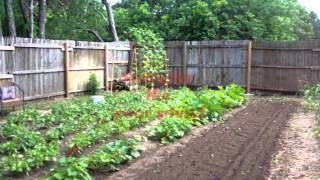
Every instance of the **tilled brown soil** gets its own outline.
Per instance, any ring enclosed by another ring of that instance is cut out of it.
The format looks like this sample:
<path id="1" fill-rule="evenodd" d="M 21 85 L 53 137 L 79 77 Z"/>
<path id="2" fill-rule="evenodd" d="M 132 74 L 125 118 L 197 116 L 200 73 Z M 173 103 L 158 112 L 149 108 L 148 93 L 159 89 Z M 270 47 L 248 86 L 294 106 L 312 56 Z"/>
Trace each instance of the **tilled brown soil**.
<path id="1" fill-rule="evenodd" d="M 144 180 L 158 179 L 165 180 L 185 180 L 204 179 L 213 180 L 215 179 L 230 180 L 234 179 L 239 180 L 245 180 L 264 179 L 268 177 L 270 162 L 272 157 L 272 153 L 277 149 L 276 143 L 282 129 L 284 128 L 292 113 L 300 106 L 298 102 L 290 101 L 272 101 L 260 100 L 250 104 L 244 109 L 238 112 L 224 123 L 214 128 L 208 130 L 199 137 L 193 139 L 182 148 L 167 157 L 159 163 L 155 163 L 143 171 L 139 170 L 135 171 L 135 179 Z"/>

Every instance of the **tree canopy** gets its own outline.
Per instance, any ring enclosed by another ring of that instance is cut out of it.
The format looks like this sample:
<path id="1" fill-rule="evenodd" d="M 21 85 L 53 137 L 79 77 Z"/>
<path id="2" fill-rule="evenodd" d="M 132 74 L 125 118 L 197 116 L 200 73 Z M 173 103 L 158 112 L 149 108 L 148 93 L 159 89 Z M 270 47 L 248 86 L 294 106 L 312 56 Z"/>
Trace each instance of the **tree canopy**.
<path id="1" fill-rule="evenodd" d="M 315 25 L 315 22 L 319 23 L 318 18 L 308 12 L 295 0 L 122 0 L 122 2 L 113 6 L 113 10 L 116 26 L 120 40 L 126 40 L 130 29 L 134 28 L 147 29 L 157 33 L 165 40 L 208 40 L 229 39 L 236 40 L 241 39 L 264 40 L 286 40 L 309 39 L 315 38 L 318 31 L 319 25 Z M 97 40 L 97 33 L 104 41 L 111 41 L 112 37 L 107 27 L 107 23 L 108 15 L 103 3 L 97 0 L 58 0 L 54 1 L 47 1 L 46 20 L 46 38 L 57 39 Z M 25 22 L 19 8 L 18 0 L 13 0 L 13 9 L 17 32 L 17 36 L 27 37 L 28 27 Z M 0 18 L 4 35 L 9 35 L 8 23 L 5 18 L 5 10 L 4 1 L 0 1 Z M 39 10 L 38 6 L 34 6 L 34 17 L 38 18 Z M 39 27 L 35 26 L 35 38 L 40 36 Z M 34 0 L 36 4 L 38 0 Z M 40 22 L 35 21 L 36 24 Z"/>

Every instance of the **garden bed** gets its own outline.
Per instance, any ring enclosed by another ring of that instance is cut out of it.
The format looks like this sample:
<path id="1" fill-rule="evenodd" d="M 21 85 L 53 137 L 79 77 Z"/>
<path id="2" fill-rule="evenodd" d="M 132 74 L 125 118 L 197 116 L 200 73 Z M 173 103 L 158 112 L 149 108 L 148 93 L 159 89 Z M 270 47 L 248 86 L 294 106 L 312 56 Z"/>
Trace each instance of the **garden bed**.
<path id="1" fill-rule="evenodd" d="M 218 179 L 264 179 L 268 177 L 272 154 L 279 148 L 276 142 L 279 136 L 294 112 L 301 107 L 298 102 L 290 100 L 263 100 L 259 99 L 252 102 L 245 108 L 235 113 L 233 113 L 226 119 L 225 123 L 201 128 L 202 130 L 192 136 L 181 139 L 173 145 L 151 148 L 148 155 L 138 160 L 129 166 L 110 176 L 100 174 L 96 176 L 96 179 L 126 179 Z"/>
<path id="2" fill-rule="evenodd" d="M 160 121 L 144 131 L 149 138 L 163 144 L 171 143 L 191 132 L 193 128 L 203 126 L 211 122 L 219 122 L 223 113 L 233 108 L 241 106 L 245 101 L 243 89 L 235 85 L 231 85 L 225 89 L 215 91 L 204 88 L 194 92 L 186 88 L 178 90 L 165 91 L 153 100 L 148 100 L 146 92 L 130 93 L 121 93 L 114 96 L 107 94 L 104 103 L 96 104 L 88 100 L 78 100 L 55 104 L 46 115 L 34 109 L 30 109 L 25 112 L 20 112 L 8 117 L 7 122 L 1 129 L 2 140 L 0 146 L 0 171 L 1 175 L 14 178 L 38 178 L 59 179 L 72 178 L 89 179 L 97 171 L 109 172 L 117 169 L 119 165 L 132 160 L 140 156 L 141 150 L 140 145 L 144 137 L 126 137 L 125 134 L 137 128 L 142 127 L 156 120 Z"/>

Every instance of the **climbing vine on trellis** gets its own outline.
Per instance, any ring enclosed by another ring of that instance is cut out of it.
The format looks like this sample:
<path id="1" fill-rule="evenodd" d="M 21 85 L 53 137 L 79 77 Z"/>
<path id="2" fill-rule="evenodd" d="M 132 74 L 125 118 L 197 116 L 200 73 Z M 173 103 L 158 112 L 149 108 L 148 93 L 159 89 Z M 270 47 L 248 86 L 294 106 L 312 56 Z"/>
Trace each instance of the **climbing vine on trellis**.
<path id="1" fill-rule="evenodd" d="M 131 33 L 129 33 L 131 40 L 135 41 L 137 45 L 140 48 L 138 49 L 140 60 L 140 66 L 139 75 L 142 76 L 153 76 L 166 73 L 165 70 L 165 64 L 164 60 L 165 52 L 164 48 L 163 41 L 157 34 L 150 30 L 148 29 L 132 28 L 128 31 Z"/>

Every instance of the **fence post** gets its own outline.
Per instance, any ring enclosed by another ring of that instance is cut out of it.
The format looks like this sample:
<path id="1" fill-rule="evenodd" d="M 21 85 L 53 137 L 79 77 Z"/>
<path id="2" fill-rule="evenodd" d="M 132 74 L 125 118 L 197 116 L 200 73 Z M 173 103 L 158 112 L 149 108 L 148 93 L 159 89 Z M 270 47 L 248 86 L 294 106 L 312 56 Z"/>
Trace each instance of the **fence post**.
<path id="1" fill-rule="evenodd" d="M 183 44 L 183 55 L 182 64 L 183 80 L 183 85 L 186 86 L 187 84 L 187 58 L 188 52 L 187 41 L 184 41 Z"/>
<path id="2" fill-rule="evenodd" d="M 133 86 L 133 66 L 135 55 L 135 49 L 134 45 L 130 44 L 130 56 L 128 62 L 128 72 L 130 76 L 129 79 L 130 90 L 132 90 Z"/>
<path id="3" fill-rule="evenodd" d="M 65 51 L 64 55 L 65 59 L 65 96 L 67 99 L 70 95 L 69 88 L 69 52 L 68 43 L 66 43 L 68 42 L 64 43 L 64 47 Z"/>
<path id="4" fill-rule="evenodd" d="M 247 94 L 250 94 L 251 92 L 251 76 L 252 60 L 252 42 L 250 41 L 248 42 L 247 51 Z"/>
<path id="5" fill-rule="evenodd" d="M 108 54 L 109 48 L 108 50 L 108 45 L 106 44 L 104 49 L 105 61 L 105 91 L 108 91 L 109 87 L 108 70 L 109 69 L 108 62 L 109 64 L 108 59 Z"/>
<path id="6" fill-rule="evenodd" d="M 115 58 L 116 54 L 114 49 L 112 52 L 112 57 L 113 55 L 112 60 L 112 68 L 111 83 L 111 93 L 113 93 L 113 86 L 114 74 L 115 62 Z"/>

